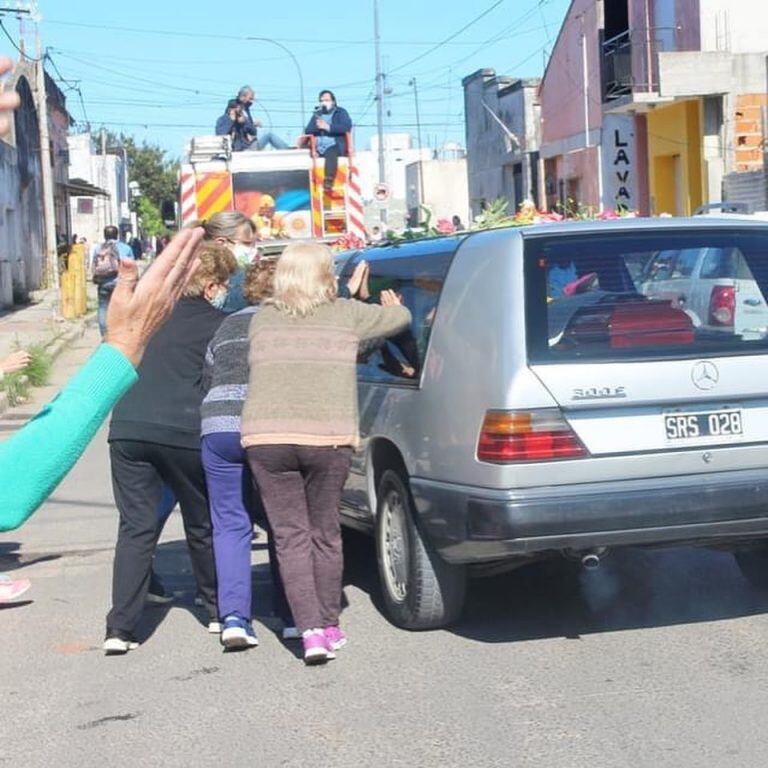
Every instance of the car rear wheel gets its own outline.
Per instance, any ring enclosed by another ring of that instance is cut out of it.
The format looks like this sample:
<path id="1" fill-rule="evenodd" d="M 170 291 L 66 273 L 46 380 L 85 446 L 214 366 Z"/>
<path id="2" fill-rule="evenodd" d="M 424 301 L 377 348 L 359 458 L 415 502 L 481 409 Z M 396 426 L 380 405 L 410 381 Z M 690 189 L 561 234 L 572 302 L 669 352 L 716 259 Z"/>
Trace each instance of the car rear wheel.
<path id="1" fill-rule="evenodd" d="M 379 481 L 376 527 L 376 541 L 379 571 L 385 605 L 389 616 L 394 623 L 406 629 L 421 630 L 443 627 L 456 620 L 462 611 L 466 589 L 466 569 L 462 566 L 451 565 L 441 558 L 423 535 L 417 523 L 407 481 L 396 471 L 386 470 Z"/>
<path id="2" fill-rule="evenodd" d="M 734 552 L 734 556 L 739 567 L 745 578 L 755 587 L 762 590 L 768 590 L 768 545 L 762 545 L 757 548 Z"/>

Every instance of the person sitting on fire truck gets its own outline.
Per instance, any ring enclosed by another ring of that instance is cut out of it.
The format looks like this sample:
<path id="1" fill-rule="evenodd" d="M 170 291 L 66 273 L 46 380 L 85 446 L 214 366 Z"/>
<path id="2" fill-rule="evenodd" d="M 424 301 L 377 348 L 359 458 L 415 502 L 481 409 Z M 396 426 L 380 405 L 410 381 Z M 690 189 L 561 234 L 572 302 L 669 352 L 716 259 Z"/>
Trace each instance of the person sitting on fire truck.
<path id="1" fill-rule="evenodd" d="M 219 136 L 230 135 L 232 151 L 241 151 L 249 148 L 256 135 L 256 128 L 249 127 L 242 107 L 237 99 L 231 99 L 228 103 L 224 114 L 216 121 L 215 133 Z"/>
<path id="2" fill-rule="evenodd" d="M 352 129 L 352 121 L 347 111 L 337 105 L 336 98 L 331 90 L 322 90 L 319 95 L 319 103 L 305 130 L 305 134 L 316 137 L 316 152 L 325 159 L 324 190 L 332 191 L 338 165 L 338 158 L 349 154 L 347 135 Z"/>
<path id="3" fill-rule="evenodd" d="M 290 148 L 289 144 L 271 131 L 264 131 L 260 135 L 258 129 L 262 127 L 261 121 L 252 118 L 250 109 L 256 99 L 256 94 L 251 86 L 246 85 L 241 88 L 236 96 L 244 120 L 246 145 L 243 149 L 256 150 L 264 150 L 269 144 L 275 149 L 281 150 Z"/>

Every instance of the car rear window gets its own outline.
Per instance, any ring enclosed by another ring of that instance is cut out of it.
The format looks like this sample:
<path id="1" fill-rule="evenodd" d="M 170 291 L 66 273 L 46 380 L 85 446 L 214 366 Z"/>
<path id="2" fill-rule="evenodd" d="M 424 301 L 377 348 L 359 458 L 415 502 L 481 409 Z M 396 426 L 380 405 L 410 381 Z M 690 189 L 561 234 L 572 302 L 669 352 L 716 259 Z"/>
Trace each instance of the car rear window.
<path id="1" fill-rule="evenodd" d="M 552 362 L 574 359 L 637 358 L 765 353 L 768 343 L 768 230 L 690 228 L 677 230 L 662 229 L 552 236 L 529 238 L 525 246 L 526 308 L 528 351 L 531 361 Z"/>

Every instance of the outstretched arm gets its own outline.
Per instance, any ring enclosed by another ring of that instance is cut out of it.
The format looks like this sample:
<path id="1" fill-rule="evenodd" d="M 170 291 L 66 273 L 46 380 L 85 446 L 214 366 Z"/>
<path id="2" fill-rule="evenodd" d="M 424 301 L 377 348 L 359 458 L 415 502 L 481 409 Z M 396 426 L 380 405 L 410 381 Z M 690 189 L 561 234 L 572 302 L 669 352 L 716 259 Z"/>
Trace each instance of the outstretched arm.
<path id="1" fill-rule="evenodd" d="M 12 530 L 23 524 L 53 491 L 74 465 L 112 408 L 136 380 L 135 366 L 139 364 L 148 340 L 165 320 L 197 265 L 195 249 L 203 234 L 202 229 L 182 231 L 167 247 L 139 282 L 136 262 L 121 260 L 117 285 L 111 298 L 107 321 L 109 330 L 107 343 L 101 345 L 81 370 L 69 381 L 61 392 L 30 421 L 0 447 L 0 531 Z"/>

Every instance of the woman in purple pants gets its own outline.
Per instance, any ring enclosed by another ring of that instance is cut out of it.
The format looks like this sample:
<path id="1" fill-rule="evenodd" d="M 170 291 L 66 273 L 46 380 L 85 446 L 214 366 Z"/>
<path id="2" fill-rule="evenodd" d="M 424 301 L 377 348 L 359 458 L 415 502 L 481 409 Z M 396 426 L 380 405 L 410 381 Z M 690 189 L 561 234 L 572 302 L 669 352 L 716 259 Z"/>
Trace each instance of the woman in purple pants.
<path id="1" fill-rule="evenodd" d="M 252 589 L 251 584 L 251 548 L 254 514 L 266 521 L 253 485 L 244 450 L 240 442 L 240 417 L 248 383 L 248 331 L 258 303 L 269 296 L 275 267 L 274 261 L 263 260 L 250 266 L 246 273 L 243 293 L 250 306 L 229 316 L 221 325 L 209 346 L 203 378 L 204 388 L 208 390 L 202 406 L 202 456 L 208 486 L 218 587 L 218 603 L 222 626 L 221 643 L 228 649 L 255 647 L 259 642 L 251 624 Z M 283 639 L 298 637 L 285 597 L 275 559 L 270 535 L 270 563 L 273 584 L 274 610 L 283 622 Z"/>

